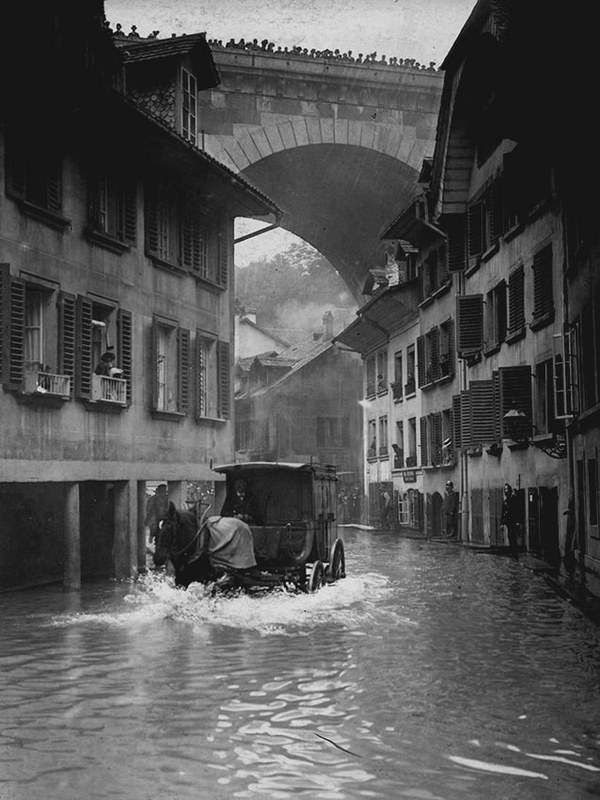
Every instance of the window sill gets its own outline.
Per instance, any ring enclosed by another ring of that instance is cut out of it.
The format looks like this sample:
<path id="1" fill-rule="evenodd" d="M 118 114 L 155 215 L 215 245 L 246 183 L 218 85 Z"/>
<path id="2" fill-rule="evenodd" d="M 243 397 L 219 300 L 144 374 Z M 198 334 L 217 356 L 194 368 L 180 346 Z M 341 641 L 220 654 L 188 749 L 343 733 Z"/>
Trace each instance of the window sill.
<path id="1" fill-rule="evenodd" d="M 179 422 L 186 417 L 186 414 L 182 412 L 172 411 L 165 411 L 153 408 L 151 411 L 151 414 L 154 419 L 161 419 L 166 421 L 170 421 Z"/>
<path id="2" fill-rule="evenodd" d="M 451 374 L 445 375 L 437 379 L 436 384 L 439 385 L 444 385 L 444 384 L 452 382 L 452 381 L 455 377 L 453 373 Z"/>
<path id="3" fill-rule="evenodd" d="M 119 240 L 104 232 L 88 228 L 85 232 L 85 235 L 87 239 L 91 244 L 96 245 L 113 253 L 119 255 L 130 250 L 130 245 Z"/>
<path id="4" fill-rule="evenodd" d="M 387 387 L 386 389 L 381 389 L 377 391 L 377 397 L 381 397 L 387 395 L 388 393 Z"/>
<path id="5" fill-rule="evenodd" d="M 538 318 L 533 320 L 529 325 L 530 330 L 537 331 L 545 327 L 553 322 L 555 318 L 555 311 L 553 308 L 552 311 L 546 313 Z"/>
<path id="6" fill-rule="evenodd" d="M 548 211 L 550 206 L 550 203 L 547 197 L 544 197 L 535 204 L 528 212 L 527 217 L 529 223 L 534 221 Z"/>
<path id="7" fill-rule="evenodd" d="M 87 411 L 113 414 L 119 414 L 128 406 L 124 403 L 108 401 L 84 399 L 84 406 Z"/>
<path id="8" fill-rule="evenodd" d="M 433 303 L 434 298 L 432 294 L 430 294 L 417 305 L 418 309 L 422 309 L 427 307 Z"/>
<path id="9" fill-rule="evenodd" d="M 421 390 L 427 392 L 434 388 L 435 384 L 435 382 L 433 381 L 429 381 L 431 382 L 426 383 L 419 387 Z"/>
<path id="10" fill-rule="evenodd" d="M 394 404 L 402 403 L 404 398 L 402 396 L 400 397 L 394 397 L 393 400 Z"/>
<path id="11" fill-rule="evenodd" d="M 518 223 L 511 228 L 503 235 L 503 241 L 508 242 L 510 241 L 518 235 L 524 230 L 525 226 L 521 223 Z"/>
<path id="12" fill-rule="evenodd" d="M 481 258 L 482 257 L 478 256 L 474 264 L 470 266 L 465 270 L 464 274 L 466 278 L 470 277 L 478 271 L 481 265 Z"/>
<path id="13" fill-rule="evenodd" d="M 197 283 L 215 292 L 224 292 L 228 287 L 214 281 L 209 278 L 206 278 L 190 270 L 190 274 L 194 279 Z"/>
<path id="14" fill-rule="evenodd" d="M 220 417 L 196 416 L 195 419 L 196 423 L 200 424 L 205 423 L 210 424 L 223 425 L 228 421 L 224 418 Z M 246 452 L 241 450 L 238 452 Z"/>
<path id="15" fill-rule="evenodd" d="M 452 285 L 452 280 L 453 279 L 449 278 L 440 286 L 434 291 L 432 295 L 431 295 L 434 300 L 445 295 L 450 289 Z"/>
<path id="16" fill-rule="evenodd" d="M 507 345 L 511 345 L 522 339 L 526 336 L 526 330 L 527 332 L 526 326 L 522 326 L 521 328 L 507 335 L 505 341 Z"/>
<path id="17" fill-rule="evenodd" d="M 499 241 L 497 241 L 493 244 L 482 254 L 481 259 L 482 262 L 486 262 L 490 260 L 493 256 L 499 252 Z"/>
<path id="18" fill-rule="evenodd" d="M 474 446 L 469 446 L 466 450 L 468 457 L 481 457 L 483 450 L 482 445 L 478 445 Z"/>
<path id="19" fill-rule="evenodd" d="M 53 228 L 58 231 L 62 232 L 67 228 L 71 226 L 71 220 L 64 217 L 57 213 L 42 207 L 23 199 L 17 199 L 17 203 L 24 214 Z"/>
<path id="20" fill-rule="evenodd" d="M 150 259 L 154 266 L 175 275 L 180 276 L 184 276 L 188 271 L 180 266 L 164 260 L 154 255 L 148 254 L 149 259 Z"/>
<path id="21" fill-rule="evenodd" d="M 487 358 L 491 357 L 491 356 L 496 354 L 500 351 L 501 347 L 501 343 L 497 343 L 490 347 L 485 350 L 484 349 L 483 355 Z"/>

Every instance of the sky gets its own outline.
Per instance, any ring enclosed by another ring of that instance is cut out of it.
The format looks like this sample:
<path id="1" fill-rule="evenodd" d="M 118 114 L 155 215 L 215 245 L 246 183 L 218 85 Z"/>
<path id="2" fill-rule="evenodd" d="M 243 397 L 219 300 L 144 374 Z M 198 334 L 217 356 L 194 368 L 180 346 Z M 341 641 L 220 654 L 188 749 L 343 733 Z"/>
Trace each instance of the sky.
<path id="1" fill-rule="evenodd" d="M 342 52 L 367 53 L 413 59 L 423 64 L 435 63 L 440 65 L 475 5 L 477 0 L 275 0 L 204 0 L 105 0 L 105 14 L 113 29 L 119 22 L 127 34 L 135 24 L 140 35 L 145 37 L 157 29 L 159 38 L 205 31 L 208 39 L 222 40 L 224 45 L 230 38 L 261 41 L 266 38 L 277 46 L 338 50 Z M 236 247 L 236 265 L 242 267 L 251 261 L 270 256 L 288 247 L 297 237 L 279 230 L 253 238 Z M 236 236 L 240 236 L 265 224 L 242 220 L 236 224 Z"/>

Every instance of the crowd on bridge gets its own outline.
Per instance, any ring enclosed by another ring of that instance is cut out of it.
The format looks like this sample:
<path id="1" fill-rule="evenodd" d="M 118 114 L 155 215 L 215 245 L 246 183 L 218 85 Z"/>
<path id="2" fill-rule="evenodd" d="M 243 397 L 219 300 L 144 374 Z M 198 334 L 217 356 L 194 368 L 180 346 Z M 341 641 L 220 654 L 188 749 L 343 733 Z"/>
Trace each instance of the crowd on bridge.
<path id="1" fill-rule="evenodd" d="M 291 48 L 278 46 L 266 39 L 259 42 L 257 39 L 249 40 L 241 38 L 237 41 L 232 38 L 224 44 L 221 39 L 209 39 L 208 44 L 212 47 L 250 51 L 259 51 L 285 56 L 291 56 L 310 59 L 321 59 L 360 64 L 397 67 L 431 71 L 438 71 L 434 61 L 425 66 L 414 59 L 404 59 L 392 56 L 388 59 L 386 55 L 378 55 L 377 51 L 367 54 L 359 53 L 355 56 L 352 51 L 342 52 L 338 49 L 332 50 L 328 48 L 323 50 L 309 49 L 305 47 L 295 46 Z M 127 35 L 123 30 L 121 24 L 117 23 L 114 31 L 110 26 L 110 22 L 105 22 L 106 26 L 115 38 L 142 38 L 137 30 L 137 26 L 133 25 Z M 154 39 L 158 38 L 159 30 L 154 30 L 145 38 Z M 171 36 L 176 37 L 177 33 Z"/>

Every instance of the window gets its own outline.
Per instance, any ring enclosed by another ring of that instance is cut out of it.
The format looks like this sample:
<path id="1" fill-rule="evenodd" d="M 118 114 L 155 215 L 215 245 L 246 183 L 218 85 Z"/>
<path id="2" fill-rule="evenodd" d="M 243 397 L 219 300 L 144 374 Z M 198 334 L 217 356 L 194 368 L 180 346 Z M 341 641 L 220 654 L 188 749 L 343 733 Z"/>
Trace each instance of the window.
<path id="1" fill-rule="evenodd" d="M 551 432 L 554 427 L 554 400 L 553 377 L 553 364 L 551 358 L 536 365 L 535 370 L 535 397 L 534 420 L 534 433 L 539 434 L 546 434 Z"/>
<path id="2" fill-rule="evenodd" d="M 394 463 L 393 465 L 394 469 L 400 469 L 404 467 L 404 430 L 403 421 L 396 421 L 396 427 L 395 442 L 392 446 L 394 453 Z"/>
<path id="3" fill-rule="evenodd" d="M 183 138 L 187 139 L 195 145 L 197 140 L 197 85 L 196 78 L 189 72 L 182 67 L 181 72 L 182 106 L 181 112 L 181 130 Z"/>
<path id="4" fill-rule="evenodd" d="M 406 381 L 405 388 L 405 394 L 407 395 L 414 394 L 416 390 L 415 369 L 415 345 L 410 345 L 407 349 Z"/>
<path id="5" fill-rule="evenodd" d="M 497 178 L 489 185 L 479 198 L 470 203 L 467 214 L 468 246 L 468 254 L 472 263 L 496 243 L 503 232 L 503 218 L 502 189 L 500 179 Z"/>
<path id="6" fill-rule="evenodd" d="M 369 356 L 366 361 L 366 396 L 371 396 L 375 394 L 376 390 L 376 360 L 375 356 Z"/>
<path id="7" fill-rule="evenodd" d="M 135 179 L 114 171 L 93 169 L 90 174 L 88 191 L 89 196 L 88 235 L 98 243 L 110 246 L 118 252 L 117 243 L 124 247 L 135 245 L 137 237 L 137 188 Z"/>
<path id="8" fill-rule="evenodd" d="M 377 393 L 387 392 L 388 386 L 388 375 L 387 354 L 387 350 L 377 352 Z"/>
<path id="9" fill-rule="evenodd" d="M 524 366 L 500 367 L 498 371 L 499 375 L 499 416 L 501 437 L 516 439 L 521 433 L 526 435 L 531 432 L 532 416 L 532 397 L 531 366 L 525 364 Z M 505 416 L 510 412 L 516 412 L 517 416 L 513 415 Z"/>
<path id="10" fill-rule="evenodd" d="M 152 359 L 154 366 L 153 395 L 152 409 L 157 412 L 183 414 L 187 412 L 189 399 L 189 361 L 190 335 L 188 331 L 169 321 L 154 319 L 152 331 Z"/>
<path id="11" fill-rule="evenodd" d="M 454 461 L 453 428 L 453 416 L 452 409 L 446 409 L 441 412 L 441 423 L 442 427 L 441 434 L 442 439 L 441 448 L 441 462 L 443 466 L 453 465 Z"/>
<path id="12" fill-rule="evenodd" d="M 487 294 L 486 305 L 486 350 L 494 350 L 499 347 L 506 337 L 507 324 L 506 283 L 502 280 Z"/>
<path id="13" fill-rule="evenodd" d="M 420 417 L 420 437 L 421 459 L 421 465 L 426 467 L 429 463 L 429 436 L 428 421 L 426 416 Z"/>
<path id="14" fill-rule="evenodd" d="M 396 352 L 394 355 L 394 379 L 392 385 L 393 399 L 398 400 L 402 398 L 403 394 L 402 376 L 403 372 L 402 368 L 403 364 L 402 352 Z"/>
<path id="15" fill-rule="evenodd" d="M 412 467 L 416 466 L 417 460 L 417 450 L 416 417 L 408 418 L 408 454 L 406 462 L 406 467 Z"/>
<path id="16" fill-rule="evenodd" d="M 398 505 L 397 509 L 398 521 L 400 525 L 408 525 L 410 517 L 409 516 L 409 511 L 408 492 L 404 492 L 400 491 L 398 494 Z"/>
<path id="17" fill-rule="evenodd" d="M 453 376 L 455 372 L 455 357 L 454 334 L 454 321 L 450 318 L 440 324 L 439 329 L 439 377 L 443 378 Z"/>
<path id="18" fill-rule="evenodd" d="M 440 466 L 442 463 L 442 417 L 441 412 L 435 412 L 428 415 L 427 421 L 427 425 L 429 437 L 429 448 L 428 448 L 430 463 L 435 466 Z"/>
<path id="19" fill-rule="evenodd" d="M 368 421 L 367 432 L 368 437 L 367 442 L 367 458 L 377 458 L 377 424 L 376 420 L 372 419 Z"/>
<path id="20" fill-rule="evenodd" d="M 379 452 L 378 450 L 380 456 L 388 456 L 388 419 L 387 415 L 379 417 Z"/>
<path id="21" fill-rule="evenodd" d="M 533 289 L 534 299 L 533 320 L 531 324 L 532 330 L 536 330 L 554 320 L 554 308 L 552 274 L 552 245 L 548 245 L 533 256 Z"/>
<path id="22" fill-rule="evenodd" d="M 6 142 L 6 191 L 9 196 L 48 212 L 42 219 L 52 224 L 51 215 L 57 216 L 62 213 L 62 162 L 58 153 L 50 146 L 44 144 L 44 140 L 37 137 L 34 141 L 22 131 L 8 131 Z M 60 227 L 68 224 L 68 220 L 62 220 Z"/>
<path id="23" fill-rule="evenodd" d="M 196 331 L 195 354 L 196 363 L 195 376 L 195 399 L 196 419 L 211 418 L 228 419 L 230 415 L 230 376 L 231 372 L 229 343 L 219 340 L 216 336 L 200 331 Z"/>
<path id="24" fill-rule="evenodd" d="M 26 287 L 25 292 L 24 325 L 24 358 L 26 366 L 33 366 L 37 369 L 42 369 L 45 363 L 43 327 L 44 321 L 44 310 L 43 293 L 36 289 Z"/>
<path id="25" fill-rule="evenodd" d="M 525 330 L 524 280 L 524 271 L 522 265 L 510 274 L 508 284 L 508 332 L 510 337 L 516 337 Z"/>
<path id="26" fill-rule="evenodd" d="M 448 257 L 447 261 L 448 269 L 450 273 L 464 270 L 466 265 L 466 215 L 461 214 L 448 217 L 445 224 L 445 229 L 447 237 L 447 249 Z"/>

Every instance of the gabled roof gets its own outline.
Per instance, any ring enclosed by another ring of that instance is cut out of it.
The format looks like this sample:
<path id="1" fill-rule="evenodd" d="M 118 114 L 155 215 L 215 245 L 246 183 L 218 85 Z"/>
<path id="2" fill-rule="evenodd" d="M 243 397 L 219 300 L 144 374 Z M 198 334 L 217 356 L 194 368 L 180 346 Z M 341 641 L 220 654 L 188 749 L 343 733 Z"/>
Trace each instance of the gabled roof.
<path id="1" fill-rule="evenodd" d="M 238 325 L 244 324 L 258 331 L 278 343 L 287 348 L 290 344 L 276 335 L 258 325 L 257 323 L 246 317 L 239 317 Z"/>
<path id="2" fill-rule="evenodd" d="M 184 35 L 167 39 L 120 38 L 116 36 L 113 40 L 115 44 L 122 53 L 124 62 L 126 66 L 131 63 L 150 62 L 162 59 L 174 59 L 189 56 L 192 63 L 199 90 L 213 88 L 220 84 L 220 78 L 204 33 Z"/>

